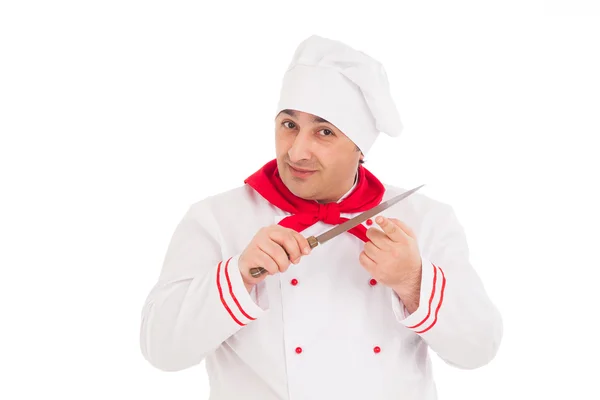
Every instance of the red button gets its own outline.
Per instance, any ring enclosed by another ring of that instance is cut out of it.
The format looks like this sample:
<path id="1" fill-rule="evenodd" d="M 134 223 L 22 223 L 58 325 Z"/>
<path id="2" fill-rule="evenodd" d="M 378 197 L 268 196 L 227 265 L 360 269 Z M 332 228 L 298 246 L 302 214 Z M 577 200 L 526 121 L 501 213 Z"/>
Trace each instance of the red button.
<path id="1" fill-rule="evenodd" d="M 372 226 L 373 221 L 371 219 L 367 219 L 366 222 L 366 224 L 370 226 L 371 224 Z"/>
<path id="2" fill-rule="evenodd" d="M 298 280 L 294 278 L 294 279 L 291 280 L 291 284 L 295 286 L 296 285 L 298 284 Z"/>
<path id="3" fill-rule="evenodd" d="M 297 347 L 295 350 L 297 354 L 300 354 L 302 352 L 302 348 L 301 347 Z"/>
<path id="4" fill-rule="evenodd" d="M 376 353 L 379 353 L 381 350 L 379 346 L 375 346 L 377 347 L 374 347 L 373 351 Z"/>
<path id="5" fill-rule="evenodd" d="M 370 285 L 374 286 L 375 285 L 377 284 L 377 280 L 373 279 L 370 280 Z"/>

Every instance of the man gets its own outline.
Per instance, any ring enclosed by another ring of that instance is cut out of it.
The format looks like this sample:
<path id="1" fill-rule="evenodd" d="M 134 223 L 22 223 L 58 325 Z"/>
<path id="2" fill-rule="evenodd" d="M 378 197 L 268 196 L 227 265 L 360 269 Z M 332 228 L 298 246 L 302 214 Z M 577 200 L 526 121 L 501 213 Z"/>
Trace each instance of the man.
<path id="1" fill-rule="evenodd" d="M 159 280 L 146 301 L 141 328 L 141 346 L 144 357 L 154 366 L 165 371 L 183 370 L 205 360 L 211 384 L 211 399 L 308 399 L 436 399 L 436 390 L 430 366 L 429 348 L 450 365 L 466 369 L 480 368 L 494 358 L 502 338 L 502 320 L 470 263 L 465 235 L 451 207 L 417 192 L 375 218 L 311 250 L 306 238 L 318 234 L 406 190 L 382 184 L 361 162 L 381 131 L 396 137 L 403 130 L 382 65 L 370 57 L 339 42 L 313 35 L 300 44 L 285 75 L 276 116 L 276 158 L 249 176 L 242 186 L 192 204 L 173 235 Z M 249 271 L 259 267 L 268 271 L 255 277 Z"/>

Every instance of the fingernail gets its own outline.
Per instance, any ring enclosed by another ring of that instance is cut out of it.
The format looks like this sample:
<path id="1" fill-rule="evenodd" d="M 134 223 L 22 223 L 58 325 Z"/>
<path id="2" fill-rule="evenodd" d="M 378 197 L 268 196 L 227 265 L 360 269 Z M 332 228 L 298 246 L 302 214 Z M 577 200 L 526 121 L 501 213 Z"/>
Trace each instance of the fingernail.
<path id="1" fill-rule="evenodd" d="M 383 218 L 380 216 L 379 215 L 376 219 L 377 224 L 378 223 L 382 223 L 383 222 Z"/>
<path id="2" fill-rule="evenodd" d="M 298 264 L 300 260 L 300 258 L 298 258 L 293 261 L 294 264 Z"/>
<path id="3" fill-rule="evenodd" d="M 303 250 L 304 255 L 305 254 L 309 254 L 310 250 L 310 249 L 309 247 L 305 247 Z"/>

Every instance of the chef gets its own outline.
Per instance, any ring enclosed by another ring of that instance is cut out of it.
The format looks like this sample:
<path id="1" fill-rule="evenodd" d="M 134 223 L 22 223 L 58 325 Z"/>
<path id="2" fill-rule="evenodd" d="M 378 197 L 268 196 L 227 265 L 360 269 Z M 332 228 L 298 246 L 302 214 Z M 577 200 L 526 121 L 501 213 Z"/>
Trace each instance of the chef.
<path id="1" fill-rule="evenodd" d="M 149 294 L 143 309 L 140 340 L 143 355 L 154 367 L 166 371 L 180 371 L 205 361 L 213 400 L 250 399 L 270 400 L 367 399 L 437 399 L 430 357 L 434 354 L 451 366 L 464 369 L 480 368 L 495 358 L 503 333 L 502 319 L 470 262 L 466 236 L 451 206 L 417 192 L 379 214 L 322 245 L 310 248 L 307 238 L 322 233 L 407 190 L 383 183 L 362 164 L 380 132 L 397 137 L 403 128 L 383 66 L 373 58 L 338 41 L 312 35 L 300 43 L 284 76 L 275 121 L 276 157 L 248 175 L 243 185 L 192 204 L 174 231 L 158 281 Z M 263 274 L 250 273 L 262 268 Z"/>

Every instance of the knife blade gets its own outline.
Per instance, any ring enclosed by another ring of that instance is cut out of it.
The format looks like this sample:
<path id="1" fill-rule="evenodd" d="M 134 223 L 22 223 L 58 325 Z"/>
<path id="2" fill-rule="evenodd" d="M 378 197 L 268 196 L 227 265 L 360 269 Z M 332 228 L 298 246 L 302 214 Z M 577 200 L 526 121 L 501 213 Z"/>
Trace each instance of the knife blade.
<path id="1" fill-rule="evenodd" d="M 420 189 L 423 185 L 421 185 L 381 203 L 377 206 L 354 217 L 318 236 L 315 239 L 317 243 L 313 246 L 311 243 L 311 248 L 315 248 L 318 244 L 322 244 L 342 233 L 347 231 L 360 224 L 375 215 L 385 210 Z"/>
<path id="2" fill-rule="evenodd" d="M 425 185 L 423 184 L 407 191 L 388 200 L 379 204 L 379 205 L 356 216 L 317 236 L 311 236 L 307 238 L 309 244 L 311 249 L 316 247 L 320 244 L 322 244 L 362 223 L 373 216 L 387 209 L 415 192 Z M 251 276 L 255 278 L 268 271 L 261 267 L 260 267 L 250 269 Z"/>

